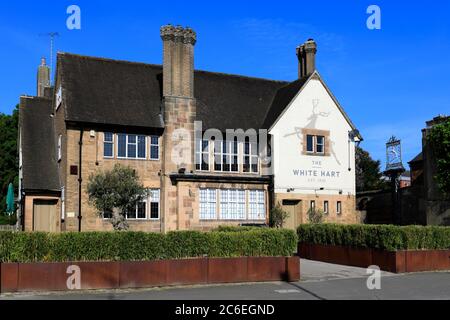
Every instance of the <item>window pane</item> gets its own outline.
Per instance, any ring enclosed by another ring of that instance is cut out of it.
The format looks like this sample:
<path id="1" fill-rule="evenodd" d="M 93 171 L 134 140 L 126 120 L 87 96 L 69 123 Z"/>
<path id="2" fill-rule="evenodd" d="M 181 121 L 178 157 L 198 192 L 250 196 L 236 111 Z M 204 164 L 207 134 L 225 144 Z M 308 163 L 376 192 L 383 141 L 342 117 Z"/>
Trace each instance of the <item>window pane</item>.
<path id="1" fill-rule="evenodd" d="M 118 157 L 126 157 L 126 135 L 122 134 L 119 134 L 118 137 Z"/>
<path id="2" fill-rule="evenodd" d="M 158 160 L 159 158 L 159 147 L 157 146 L 152 146 L 151 149 L 151 159 L 154 160 Z"/>
<path id="3" fill-rule="evenodd" d="M 139 202 L 137 205 L 137 218 L 140 219 L 145 219 L 146 217 L 146 203 L 144 202 Z"/>
<path id="4" fill-rule="evenodd" d="M 265 220 L 265 199 L 264 195 L 265 195 L 264 191 L 260 190 L 250 190 L 249 193 L 249 219 L 252 220 Z"/>
<path id="5" fill-rule="evenodd" d="M 136 144 L 128 144 L 128 158 L 136 158 Z"/>
<path id="6" fill-rule="evenodd" d="M 111 143 L 106 143 L 105 141 L 104 146 L 104 157 L 113 157 L 113 144 Z"/>
<path id="7" fill-rule="evenodd" d="M 158 146 L 159 144 L 159 137 L 157 136 L 151 136 L 151 144 L 154 145 Z"/>
<path id="8" fill-rule="evenodd" d="M 307 152 L 314 152 L 313 142 L 314 138 L 312 135 L 307 135 Z"/>
<path id="9" fill-rule="evenodd" d="M 151 205 L 151 214 L 150 218 L 153 219 L 159 219 L 159 203 L 155 202 L 152 202 Z"/>
<path id="10" fill-rule="evenodd" d="M 139 136 L 138 139 L 138 157 L 141 158 L 146 158 L 146 137 L 144 136 Z"/>
<path id="11" fill-rule="evenodd" d="M 212 220 L 217 218 L 216 206 L 217 202 L 216 195 L 216 190 L 214 189 L 201 189 L 200 192 L 200 219 L 203 220 Z"/>
<path id="12" fill-rule="evenodd" d="M 317 153 L 324 153 L 324 146 L 325 138 L 322 136 L 318 136 L 316 137 L 317 141 L 317 149 L 316 147 Z"/>
<path id="13" fill-rule="evenodd" d="M 104 133 L 104 141 L 107 142 L 113 142 L 113 133 Z"/>
<path id="14" fill-rule="evenodd" d="M 128 135 L 128 141 L 129 145 L 131 143 L 135 144 L 137 140 L 136 141 L 137 137 L 136 135 Z"/>

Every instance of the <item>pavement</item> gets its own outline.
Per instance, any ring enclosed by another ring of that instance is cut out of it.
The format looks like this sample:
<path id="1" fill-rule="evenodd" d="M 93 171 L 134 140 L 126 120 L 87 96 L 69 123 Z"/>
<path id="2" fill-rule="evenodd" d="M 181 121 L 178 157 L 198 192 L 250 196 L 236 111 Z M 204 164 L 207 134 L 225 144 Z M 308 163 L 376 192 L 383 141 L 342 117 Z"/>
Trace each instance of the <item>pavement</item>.
<path id="1" fill-rule="evenodd" d="M 377 290 L 369 290 L 367 284 L 369 276 L 366 269 L 352 267 L 307 260 L 301 260 L 301 272 L 302 280 L 295 283 L 278 282 L 223 285 L 174 287 L 131 290 L 115 290 L 81 291 L 65 293 L 27 293 L 2 295 L 0 299 L 5 300 L 142 300 L 401 300 L 450 300 L 450 272 L 438 272 L 403 274 L 381 273 L 381 288 Z"/>

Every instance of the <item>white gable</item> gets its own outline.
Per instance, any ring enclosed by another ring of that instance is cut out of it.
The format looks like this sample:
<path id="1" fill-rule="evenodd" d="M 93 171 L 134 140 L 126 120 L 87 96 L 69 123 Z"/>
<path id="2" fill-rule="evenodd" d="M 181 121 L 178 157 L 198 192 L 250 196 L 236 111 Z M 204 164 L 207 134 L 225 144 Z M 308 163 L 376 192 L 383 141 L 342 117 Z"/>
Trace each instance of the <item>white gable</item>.
<path id="1" fill-rule="evenodd" d="M 288 189 L 293 189 L 299 193 L 312 193 L 317 191 L 328 194 L 355 194 L 355 142 L 349 142 L 349 132 L 353 129 L 351 123 L 320 79 L 313 77 L 308 81 L 275 123 L 270 131 L 274 138 L 273 156 L 274 160 L 275 188 L 277 192 L 284 192 Z M 328 156 L 313 156 L 304 154 L 303 144 L 304 136 L 302 132 L 304 130 L 316 130 L 329 131 L 329 137 Z"/>

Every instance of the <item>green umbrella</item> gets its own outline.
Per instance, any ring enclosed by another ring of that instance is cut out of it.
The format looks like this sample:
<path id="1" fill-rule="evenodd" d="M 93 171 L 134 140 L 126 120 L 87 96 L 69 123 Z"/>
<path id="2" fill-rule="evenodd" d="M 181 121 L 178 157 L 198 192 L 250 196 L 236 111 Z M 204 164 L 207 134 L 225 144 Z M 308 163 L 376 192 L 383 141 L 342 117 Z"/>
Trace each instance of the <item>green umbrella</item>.
<path id="1" fill-rule="evenodd" d="M 14 213 L 15 209 L 14 188 L 12 183 L 10 183 L 8 189 L 7 197 L 6 200 L 7 208 L 6 212 L 10 215 L 11 215 Z"/>

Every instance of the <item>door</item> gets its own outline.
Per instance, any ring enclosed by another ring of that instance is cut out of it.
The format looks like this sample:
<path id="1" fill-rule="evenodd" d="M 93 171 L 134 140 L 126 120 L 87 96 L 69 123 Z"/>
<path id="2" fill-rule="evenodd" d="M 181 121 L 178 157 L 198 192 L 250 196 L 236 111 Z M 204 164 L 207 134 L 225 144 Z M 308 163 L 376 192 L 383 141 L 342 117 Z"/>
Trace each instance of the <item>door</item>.
<path id="1" fill-rule="evenodd" d="M 283 210 L 287 212 L 289 216 L 287 218 L 284 225 L 284 228 L 295 230 L 302 223 L 301 206 L 301 201 L 299 200 L 283 200 Z"/>
<path id="2" fill-rule="evenodd" d="M 57 232 L 57 201 L 43 200 L 35 200 L 33 204 L 33 231 L 48 232 Z"/>

